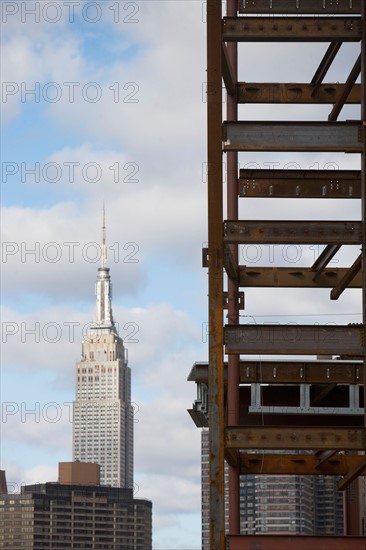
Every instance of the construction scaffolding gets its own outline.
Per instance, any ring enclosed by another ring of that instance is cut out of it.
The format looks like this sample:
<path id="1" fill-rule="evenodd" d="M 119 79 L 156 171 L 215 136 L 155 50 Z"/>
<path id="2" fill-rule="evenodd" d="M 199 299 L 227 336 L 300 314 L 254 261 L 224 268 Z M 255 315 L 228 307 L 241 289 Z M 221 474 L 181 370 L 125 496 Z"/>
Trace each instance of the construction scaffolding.
<path id="1" fill-rule="evenodd" d="M 198 398 L 190 413 L 197 426 L 209 426 L 210 480 L 210 550 L 282 549 L 302 549 L 312 544 L 315 549 L 365 549 L 365 539 L 361 534 L 357 499 L 348 496 L 346 537 L 242 536 L 240 531 L 239 478 L 244 474 L 342 475 L 338 488 L 346 491 L 366 469 L 365 387 L 366 373 L 366 262 L 366 3 L 360 0 L 227 0 L 225 16 L 222 0 L 207 0 L 207 54 L 208 246 L 203 255 L 209 281 L 209 364 L 195 364 L 189 378 L 198 384 Z M 240 310 L 244 308 L 244 287 L 250 300 L 250 288 L 269 288 L 278 294 L 288 289 L 330 289 L 330 300 L 337 300 L 347 288 L 360 289 L 362 323 L 354 325 L 351 318 L 343 324 L 258 324 L 246 319 L 240 324 Z M 238 69 L 239 43 L 301 43 L 313 57 L 312 43 L 329 43 L 310 82 L 251 82 L 239 80 Z M 309 221 L 304 201 L 304 220 L 239 219 L 239 202 L 252 199 L 319 199 L 358 200 L 361 210 L 360 220 Z M 313 170 L 239 168 L 238 153 L 248 152 L 351 153 L 360 162 L 359 169 Z M 239 263 L 241 247 L 250 245 L 325 246 L 312 265 L 305 267 L 277 265 L 248 267 Z M 329 105 L 328 120 L 238 120 L 239 106 L 248 104 L 279 105 Z M 360 54 L 352 61 L 345 82 L 326 82 L 327 74 L 344 42 L 360 43 Z M 341 246 L 358 245 L 362 251 L 349 267 L 329 267 Z M 229 464 L 229 534 L 225 534 L 224 460 Z M 337 120 L 345 105 L 360 105 L 361 120 Z M 226 94 L 226 114 L 223 113 L 223 81 Z M 225 186 L 227 191 L 227 213 L 223 215 Z M 309 356 L 300 361 L 295 356 Z"/>

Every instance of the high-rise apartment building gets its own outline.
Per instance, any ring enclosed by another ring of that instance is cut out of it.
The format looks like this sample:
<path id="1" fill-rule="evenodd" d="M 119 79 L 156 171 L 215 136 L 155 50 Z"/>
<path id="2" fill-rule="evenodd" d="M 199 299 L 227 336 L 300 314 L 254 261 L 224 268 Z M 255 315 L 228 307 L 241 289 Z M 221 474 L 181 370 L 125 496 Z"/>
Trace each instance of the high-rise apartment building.
<path id="1" fill-rule="evenodd" d="M 240 477 L 240 510 L 241 534 L 290 534 L 295 535 L 315 534 L 314 515 L 314 484 L 310 476 L 249 475 Z"/>
<path id="2" fill-rule="evenodd" d="M 105 217 L 103 214 L 101 266 L 98 270 L 96 289 L 96 319 L 84 338 L 82 345 L 82 358 L 76 365 L 76 396 L 73 406 L 73 461 L 98 463 L 101 467 L 101 484 L 116 487 L 133 488 L 133 408 L 131 402 L 131 372 L 127 362 L 127 353 L 113 319 L 111 299 L 111 285 L 109 269 L 106 265 L 106 242 Z"/>
<path id="3" fill-rule="evenodd" d="M 251 474 L 240 476 L 240 532 L 244 535 L 284 534 L 299 535 L 342 535 L 344 531 L 344 510 L 343 493 L 337 489 L 339 478 L 335 476 L 313 476 L 257 475 Z M 202 550 L 209 550 L 209 430 L 204 428 L 201 433 L 201 494 L 202 522 Z M 228 496 L 226 493 L 225 503 L 226 519 L 225 526 L 228 533 L 227 517 Z M 228 488 L 226 467 L 225 482 L 225 490 Z"/>
<path id="4" fill-rule="evenodd" d="M 152 550 L 152 503 L 146 499 L 133 499 L 133 489 L 99 486 L 99 466 L 95 464 L 84 464 L 76 462 L 59 464 L 59 481 L 55 483 L 45 483 L 21 487 L 21 494 L 0 494 L 0 548 L 18 550 L 22 549 L 35 550 L 88 549 L 93 550 Z"/>

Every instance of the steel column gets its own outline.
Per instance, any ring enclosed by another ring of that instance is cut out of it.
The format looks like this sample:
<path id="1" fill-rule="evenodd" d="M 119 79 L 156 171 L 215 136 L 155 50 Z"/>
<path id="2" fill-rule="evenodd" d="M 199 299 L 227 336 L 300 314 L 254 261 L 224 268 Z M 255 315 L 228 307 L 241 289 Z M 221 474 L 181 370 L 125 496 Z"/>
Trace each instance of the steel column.
<path id="1" fill-rule="evenodd" d="M 227 400 L 227 420 L 230 425 L 239 425 L 239 379 L 240 371 L 238 355 L 230 355 L 228 359 L 228 367 L 230 374 L 228 378 Z M 229 533 L 235 535 L 240 534 L 240 472 L 238 466 L 229 466 Z M 227 153 L 227 217 L 234 220 L 238 218 L 238 195 L 237 191 L 238 171 L 238 155 L 236 151 Z M 239 321 L 238 288 L 237 278 L 228 278 L 228 323 L 236 325 Z M 227 46 L 228 62 L 236 85 L 238 70 L 237 64 L 238 50 L 236 42 L 230 42 Z M 238 107 L 236 95 L 227 93 L 227 120 L 235 122 L 238 120 Z M 227 13 L 228 17 L 237 15 L 237 0 L 227 0 Z M 235 271 L 237 274 L 238 256 L 238 248 L 235 244 L 230 246 L 230 256 L 232 257 Z"/>
<path id="2" fill-rule="evenodd" d="M 221 21 L 222 15 L 221 0 L 208 0 L 207 5 L 207 110 L 208 176 L 208 203 L 209 293 L 209 373 L 208 396 L 210 431 L 209 429 L 210 473 L 210 550 L 224 550 L 225 546 L 224 472 L 224 399 L 223 334 L 223 246 L 221 228 L 221 222 L 223 213 L 222 166 L 222 98 Z"/>

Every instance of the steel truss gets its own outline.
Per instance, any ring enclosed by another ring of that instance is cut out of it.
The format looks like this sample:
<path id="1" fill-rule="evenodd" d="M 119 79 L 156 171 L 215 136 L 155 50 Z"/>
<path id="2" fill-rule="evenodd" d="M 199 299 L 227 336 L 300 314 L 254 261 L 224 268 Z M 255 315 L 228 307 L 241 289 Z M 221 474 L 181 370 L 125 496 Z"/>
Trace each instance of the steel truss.
<path id="1" fill-rule="evenodd" d="M 224 17 L 221 0 L 207 0 L 208 210 L 208 248 L 204 255 L 209 275 L 209 363 L 195 365 L 189 377 L 199 385 L 199 398 L 190 413 L 198 426 L 209 425 L 210 465 L 210 550 L 262 549 L 324 548 L 363 550 L 365 543 L 356 520 L 357 507 L 348 509 L 348 537 L 305 537 L 241 536 L 239 516 L 239 475 L 245 473 L 330 474 L 343 476 L 338 487 L 345 490 L 366 468 L 365 388 L 366 372 L 366 276 L 365 261 L 366 239 L 366 52 L 365 41 L 366 2 L 355 0 L 228 0 Z M 264 287 L 280 290 L 284 288 L 330 288 L 332 301 L 338 299 L 346 288 L 362 288 L 362 324 L 279 326 L 239 323 L 239 311 L 244 305 L 242 287 Z M 240 82 L 238 78 L 238 46 L 239 42 L 303 42 L 328 42 L 329 45 L 310 83 Z M 304 221 L 239 219 L 239 200 L 254 198 L 281 199 L 285 198 L 356 199 L 362 203 L 360 221 L 307 221 L 304 205 Z M 238 170 L 238 154 L 242 151 L 320 152 L 355 153 L 362 159 L 358 170 Z M 326 246 L 313 265 L 306 267 L 267 266 L 250 268 L 238 262 L 239 246 L 265 244 L 320 244 Z M 238 104 L 331 105 L 327 121 L 238 121 Z M 361 54 L 350 67 L 348 79 L 340 83 L 326 83 L 327 72 L 345 41 L 360 43 Z M 361 254 L 351 266 L 331 268 L 329 263 L 343 245 L 361 245 Z M 330 355 L 330 361 L 268 360 L 265 355 Z M 229 463 L 229 535 L 225 536 L 224 459 Z M 346 104 L 361 104 L 361 120 L 337 121 Z M 223 218 L 223 155 L 226 155 L 227 213 Z M 227 97 L 226 116 L 222 111 L 222 79 L 225 85 Z M 260 367 L 254 359 L 240 360 L 240 356 L 263 355 Z M 300 404 L 292 396 L 292 386 L 302 395 Z M 261 399 L 275 400 L 276 406 L 266 406 Z M 224 277 L 227 277 L 227 292 L 224 292 Z M 301 451 L 298 455 L 291 455 L 290 450 Z M 225 313 L 229 322 L 224 327 Z M 229 356 L 224 364 L 224 353 Z"/>

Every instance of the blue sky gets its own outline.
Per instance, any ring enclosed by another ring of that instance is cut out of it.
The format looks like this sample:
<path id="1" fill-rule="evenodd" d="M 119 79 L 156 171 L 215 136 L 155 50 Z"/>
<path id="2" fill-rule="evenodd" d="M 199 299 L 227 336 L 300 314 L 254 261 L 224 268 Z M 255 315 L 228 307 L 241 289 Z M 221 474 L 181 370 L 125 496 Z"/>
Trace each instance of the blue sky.
<path id="1" fill-rule="evenodd" d="M 133 378 L 133 400 L 137 404 L 135 462 L 138 495 L 154 501 L 154 548 L 164 550 L 200 548 L 200 462 L 199 433 L 186 413 L 195 397 L 195 387 L 185 381 L 193 362 L 207 359 L 207 344 L 202 341 L 202 327 L 207 320 L 207 273 L 201 266 L 201 247 L 206 241 L 206 183 L 201 176 L 206 158 L 206 105 L 201 96 L 206 76 L 205 37 L 201 0 L 118 2 L 105 1 L 78 3 L 72 22 L 66 3 L 58 0 L 59 11 L 40 12 L 38 20 L 27 12 L 36 2 L 3 2 L 3 19 L 2 77 L 3 83 L 2 112 L 2 343 L 1 398 L 14 413 L 3 416 L 1 457 L 9 482 L 24 483 L 57 479 L 57 462 L 71 459 L 71 425 L 67 416 L 68 404 L 74 399 L 74 366 L 80 355 L 83 327 L 94 318 L 94 289 L 98 263 L 88 256 L 99 242 L 103 200 L 107 211 L 108 262 L 111 269 L 114 316 L 126 341 Z M 283 44 L 268 52 L 267 45 L 249 45 L 239 72 L 243 80 L 310 80 L 327 45 L 315 45 L 313 57 L 299 44 L 290 49 Z M 270 299 L 268 291 L 250 293 L 245 314 L 254 320 L 261 315 L 287 314 L 298 320 L 298 315 L 312 313 L 324 316 L 359 311 L 358 292 L 348 290 L 340 304 L 329 304 L 327 292 L 322 291 L 314 305 L 310 293 Z M 294 218 L 302 219 L 304 203 L 287 205 L 250 201 L 241 205 L 241 215 L 254 218 L 286 217 L 290 208 Z M 332 155 L 273 155 L 247 154 L 240 157 L 240 164 L 254 163 L 295 161 L 304 169 L 319 161 L 319 166 L 335 161 Z M 307 202 L 309 217 L 359 218 L 359 206 L 350 200 L 347 205 Z M 357 47 L 345 44 L 331 74 L 332 81 L 344 78 L 345 69 L 356 59 Z M 240 111 L 250 119 L 289 117 L 286 109 L 253 106 Z M 49 402 L 57 403 L 62 416 L 57 423 L 49 423 L 42 412 Z M 358 167 L 357 155 L 336 158 L 338 167 Z M 127 342 L 130 324 L 138 327 L 137 342 Z M 309 119 L 309 108 L 301 108 L 298 119 Z M 346 265 L 358 251 L 344 252 Z M 310 112 L 314 119 L 324 114 L 324 109 Z M 314 251 L 304 249 L 304 259 L 311 259 Z M 347 116 L 358 117 L 357 109 L 347 110 Z M 70 324 L 74 323 L 75 333 L 70 339 Z M 128 261 L 131 250 L 137 262 Z M 36 96 L 26 92 L 35 88 Z"/>
<path id="2" fill-rule="evenodd" d="M 106 204 L 109 257 L 113 287 L 113 311 L 128 350 L 133 377 L 133 399 L 136 404 L 136 437 L 135 460 L 137 495 L 154 501 L 154 548 L 199 548 L 200 540 L 199 434 L 186 411 L 195 397 L 195 388 L 185 381 L 193 361 L 207 357 L 206 345 L 201 342 L 201 325 L 206 319 L 206 272 L 200 267 L 201 247 L 206 238 L 205 187 L 200 176 L 205 153 L 205 106 L 200 95 L 204 76 L 204 29 L 199 2 L 119 2 L 119 14 L 113 1 L 94 2 L 80 2 L 70 23 L 67 4 L 58 1 L 60 20 L 52 23 L 58 12 L 52 10 L 35 16 L 29 13 L 35 2 L 17 3 L 19 11 L 13 14 L 14 3 L 3 6 L 2 97 L 2 352 L 1 395 L 3 403 L 1 460 L 11 484 L 57 479 L 57 462 L 71 459 L 71 426 L 67 410 L 74 397 L 74 366 L 80 355 L 83 327 L 94 318 L 94 292 L 98 263 L 92 257 L 99 242 L 103 200 Z M 50 403 L 56 403 L 60 413 L 59 422 L 48 422 L 47 411 Z M 193 32 L 194 46 L 186 47 L 185 25 Z M 96 16 L 95 3 L 99 6 L 100 21 L 93 23 L 87 19 Z M 176 18 L 183 24 L 177 32 L 170 26 Z M 131 327 L 137 327 L 136 342 L 131 341 Z M 76 333 L 70 338 L 71 324 Z"/>

